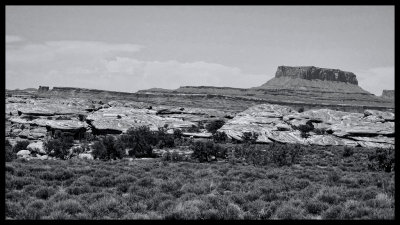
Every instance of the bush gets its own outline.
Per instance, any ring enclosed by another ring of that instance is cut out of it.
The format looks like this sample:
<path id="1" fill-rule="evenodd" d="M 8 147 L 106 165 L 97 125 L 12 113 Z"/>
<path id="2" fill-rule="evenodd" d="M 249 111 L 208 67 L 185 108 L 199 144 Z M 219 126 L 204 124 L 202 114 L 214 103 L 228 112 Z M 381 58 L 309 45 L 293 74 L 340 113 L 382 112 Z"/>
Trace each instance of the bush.
<path id="1" fill-rule="evenodd" d="M 284 204 L 276 210 L 276 217 L 279 219 L 293 220 L 294 219 L 304 219 L 304 217 L 302 213 L 302 210 L 297 207 L 287 204 Z"/>
<path id="2" fill-rule="evenodd" d="M 323 219 L 341 219 L 342 209 L 342 207 L 341 206 L 333 205 L 335 206 L 331 206 L 324 214 L 323 212 Z"/>
<path id="3" fill-rule="evenodd" d="M 124 150 L 123 143 L 119 142 L 117 138 L 117 141 L 113 136 L 109 135 L 108 135 L 95 142 L 92 147 L 93 147 L 92 155 L 96 158 L 103 160 L 108 160 L 113 159 L 122 158 L 125 153 Z"/>
<path id="4" fill-rule="evenodd" d="M 336 171 L 332 171 L 331 174 L 330 172 L 327 179 L 328 183 L 334 184 L 338 182 L 341 178 L 340 174 Z"/>
<path id="5" fill-rule="evenodd" d="M 244 132 L 242 136 L 242 139 L 244 143 L 253 144 L 255 144 L 257 139 L 259 135 L 258 133 L 250 132 Z"/>
<path id="6" fill-rule="evenodd" d="M 13 150 L 11 145 L 7 139 L 5 141 L 5 160 L 6 162 L 10 162 L 14 160 L 16 158 L 16 154 Z"/>
<path id="7" fill-rule="evenodd" d="M 345 145 L 342 155 L 344 157 L 349 157 L 353 155 L 354 153 L 354 152 L 353 148 L 346 146 Z"/>
<path id="8" fill-rule="evenodd" d="M 161 160 L 164 161 L 170 161 L 174 162 L 185 161 L 185 159 L 183 155 L 178 153 L 177 151 L 167 151 L 167 152 L 163 154 Z"/>
<path id="9" fill-rule="evenodd" d="M 382 170 L 386 172 L 389 172 L 394 171 L 395 165 L 395 152 L 394 148 L 383 149 L 379 148 L 375 149 L 374 153 L 368 155 L 369 161 L 369 162 L 368 166 L 370 170 L 377 171 Z"/>
<path id="10" fill-rule="evenodd" d="M 192 125 L 192 127 L 187 128 L 187 132 L 193 133 L 197 133 L 201 131 L 200 130 L 199 127 L 198 127 L 194 125 Z"/>
<path id="11" fill-rule="evenodd" d="M 166 133 L 166 129 L 164 128 L 159 128 L 159 130 L 158 131 L 154 133 L 155 139 L 158 140 L 157 146 L 162 149 L 163 148 L 165 147 L 170 148 L 175 147 L 174 136 Z"/>
<path id="12" fill-rule="evenodd" d="M 54 135 L 53 138 L 45 140 L 43 144 L 44 148 L 44 149 L 48 155 L 62 159 L 66 159 L 69 158 L 69 150 L 73 145 L 74 140 L 72 136 L 66 133 L 60 132 L 62 131 L 57 130 Z"/>
<path id="13" fill-rule="evenodd" d="M 16 153 L 21 150 L 26 150 L 28 145 L 30 144 L 30 142 L 26 140 L 22 140 L 24 141 L 17 141 L 16 145 L 13 148 L 13 152 Z"/>
<path id="14" fill-rule="evenodd" d="M 271 161 L 277 165 L 279 166 L 292 165 L 292 164 L 297 162 L 300 157 L 301 153 L 302 155 L 303 150 L 302 146 L 300 144 L 290 145 L 281 144 L 273 143 L 270 148 L 271 153 L 272 151 Z"/>
<path id="15" fill-rule="evenodd" d="M 310 121 L 306 121 L 308 122 L 304 125 L 300 125 L 296 128 L 301 131 L 301 137 L 304 138 L 308 138 L 310 136 L 309 133 L 311 131 L 315 128 L 314 127 Z"/>
<path id="16" fill-rule="evenodd" d="M 326 129 L 320 128 L 315 128 L 313 131 L 318 135 L 324 135 L 326 133 Z"/>
<path id="17" fill-rule="evenodd" d="M 152 149 L 153 151 L 152 144 L 154 147 L 157 143 L 157 140 L 149 129 L 150 128 L 142 126 L 144 127 L 135 128 L 131 128 L 128 130 L 126 135 L 122 135 L 118 138 L 118 142 L 123 146 L 128 149 L 131 149 L 127 152 L 130 156 L 141 157 L 152 157 L 153 155 Z"/>
<path id="18" fill-rule="evenodd" d="M 207 131 L 213 134 L 217 132 L 217 130 L 221 128 L 225 123 L 225 121 L 221 120 L 214 120 L 212 121 L 208 124 L 206 126 Z"/>
<path id="19" fill-rule="evenodd" d="M 305 207 L 308 213 L 316 215 L 318 215 L 329 207 L 329 205 L 325 203 L 320 202 L 315 200 L 310 200 L 305 203 Z"/>
<path id="20" fill-rule="evenodd" d="M 42 187 L 35 192 L 35 196 L 40 199 L 47 199 L 51 196 L 55 194 L 56 191 L 53 188 L 49 187 Z"/>
<path id="21" fill-rule="evenodd" d="M 225 132 L 217 132 L 219 131 L 215 132 L 213 135 L 213 138 L 214 142 L 219 143 L 223 143 L 227 141 L 228 137 Z"/>
<path id="22" fill-rule="evenodd" d="M 190 148 L 194 151 L 193 152 L 192 157 L 199 160 L 201 162 L 210 162 L 211 160 L 215 160 L 218 158 L 226 158 L 227 153 L 226 149 L 217 144 L 212 143 L 214 142 L 206 141 L 207 142 L 198 141 L 193 143 Z"/>
<path id="23" fill-rule="evenodd" d="M 173 133 L 174 138 L 177 139 L 181 139 L 183 135 L 183 132 L 179 129 L 175 129 Z"/>

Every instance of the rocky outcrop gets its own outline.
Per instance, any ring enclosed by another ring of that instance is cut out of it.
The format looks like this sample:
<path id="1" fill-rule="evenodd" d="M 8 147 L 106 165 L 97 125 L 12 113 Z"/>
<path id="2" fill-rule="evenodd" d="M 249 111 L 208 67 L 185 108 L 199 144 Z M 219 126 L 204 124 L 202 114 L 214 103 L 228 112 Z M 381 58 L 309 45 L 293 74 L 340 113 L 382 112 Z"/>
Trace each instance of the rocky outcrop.
<path id="1" fill-rule="evenodd" d="M 244 132 L 258 133 L 257 143 L 267 143 L 271 141 L 283 143 L 294 143 L 306 145 L 336 145 L 359 146 L 365 146 L 394 147 L 394 123 L 389 119 L 394 119 L 389 112 L 384 112 L 367 110 L 363 113 L 351 113 L 327 109 L 309 110 L 300 113 L 289 107 L 265 104 L 250 107 L 250 108 L 236 115 L 236 117 L 229 121 L 217 131 L 226 133 L 231 139 L 242 140 Z M 300 127 L 311 123 L 313 127 L 307 136 L 302 136 Z M 385 115 L 389 120 L 373 120 L 370 116 L 380 116 Z"/>
<path id="2" fill-rule="evenodd" d="M 390 99 L 394 99 L 395 94 L 394 91 L 395 90 L 383 90 L 381 97 L 383 98 Z"/>
<path id="3" fill-rule="evenodd" d="M 44 149 L 43 142 L 41 141 L 37 141 L 39 142 L 34 142 L 29 144 L 27 147 L 27 149 L 31 150 L 32 151 L 36 151 L 38 153 L 42 154 L 46 154 L 46 151 Z"/>
<path id="4" fill-rule="evenodd" d="M 40 93 L 44 93 L 49 91 L 49 87 L 47 86 L 39 86 L 38 92 Z"/>
<path id="5" fill-rule="evenodd" d="M 340 69 L 334 69 L 320 68 L 312 66 L 291 67 L 287 66 L 279 66 L 276 72 L 275 78 L 283 77 L 287 77 L 304 79 L 309 80 L 321 80 L 341 82 L 353 84 L 358 86 L 358 82 L 354 73 L 338 70 Z"/>
<path id="6" fill-rule="evenodd" d="M 166 126 L 169 128 L 184 128 L 188 127 L 197 126 L 194 123 L 180 119 L 172 118 L 164 118 L 156 115 L 157 111 L 153 110 L 145 109 L 134 109 L 126 107 L 112 107 L 105 109 L 101 109 L 91 114 L 86 118 L 92 127 L 94 132 L 107 133 L 119 133 L 126 132 L 129 128 L 133 127 L 148 126 L 152 130 L 158 130 L 158 128 Z"/>

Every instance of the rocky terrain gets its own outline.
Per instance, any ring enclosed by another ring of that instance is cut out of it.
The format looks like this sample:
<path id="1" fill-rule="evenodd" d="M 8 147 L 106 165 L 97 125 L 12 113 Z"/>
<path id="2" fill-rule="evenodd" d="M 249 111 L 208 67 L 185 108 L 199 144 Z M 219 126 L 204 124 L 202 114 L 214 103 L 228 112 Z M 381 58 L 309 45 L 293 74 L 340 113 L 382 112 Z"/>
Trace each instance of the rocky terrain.
<path id="1" fill-rule="evenodd" d="M 177 129 L 182 130 L 184 136 L 196 138 L 211 138 L 212 134 L 206 131 L 205 126 L 215 120 L 223 120 L 226 124 L 218 130 L 224 132 L 233 140 L 241 141 L 245 132 L 257 133 L 257 143 L 297 143 L 305 145 L 336 145 L 389 148 L 394 147 L 394 103 L 393 99 L 394 91 L 383 91 L 383 97 L 377 97 L 359 87 L 355 74 L 334 69 L 326 69 L 314 67 L 293 67 L 279 66 L 275 77 L 260 87 L 248 89 L 221 87 L 195 87 L 187 86 L 174 90 L 169 90 L 156 88 L 135 93 L 130 93 L 66 87 L 55 87 L 51 89 L 43 85 L 38 89 L 6 90 L 6 135 L 11 143 L 25 139 L 29 140 L 39 149 L 47 135 L 59 130 L 73 134 L 75 139 L 81 139 L 87 132 L 95 135 L 124 133 L 131 127 L 148 126 L 152 131 L 163 127 L 171 134 Z"/>
<path id="2" fill-rule="evenodd" d="M 280 142 L 281 143 L 296 143 L 306 145 L 340 145 L 389 148 L 394 146 L 394 114 L 390 112 L 385 112 L 373 110 L 367 110 L 363 113 L 351 113 L 326 109 L 309 110 L 300 113 L 289 107 L 269 104 L 261 104 L 250 108 L 236 115 L 236 117 L 226 123 L 219 131 L 224 132 L 230 137 L 237 140 L 242 140 L 243 134 L 246 132 L 258 133 L 258 137 L 257 142 L 262 143 Z M 305 138 L 301 136 L 300 125 L 304 125 L 311 124 L 309 136 Z"/>

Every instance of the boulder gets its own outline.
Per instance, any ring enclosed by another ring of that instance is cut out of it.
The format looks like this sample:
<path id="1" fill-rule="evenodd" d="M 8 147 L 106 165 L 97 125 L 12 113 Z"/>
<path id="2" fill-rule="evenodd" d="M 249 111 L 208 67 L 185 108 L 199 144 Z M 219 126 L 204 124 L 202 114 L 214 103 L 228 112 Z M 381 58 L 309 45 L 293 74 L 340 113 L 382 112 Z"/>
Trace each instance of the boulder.
<path id="1" fill-rule="evenodd" d="M 187 137 L 202 138 L 211 138 L 212 136 L 212 134 L 210 133 L 197 133 L 183 132 L 182 135 Z"/>
<path id="2" fill-rule="evenodd" d="M 36 157 L 41 160 L 46 160 L 50 157 L 47 155 L 37 155 Z"/>
<path id="3" fill-rule="evenodd" d="M 86 159 L 93 160 L 94 158 L 92 154 L 86 153 L 80 153 L 78 156 L 79 159 Z"/>
<path id="4" fill-rule="evenodd" d="M 43 143 L 42 141 L 37 141 L 39 142 L 34 142 L 29 144 L 27 147 L 27 149 L 29 149 L 33 151 L 36 151 L 41 154 L 46 154 L 46 151 L 44 150 Z"/>
<path id="5" fill-rule="evenodd" d="M 21 150 L 17 152 L 17 156 L 20 157 L 28 156 L 32 153 L 28 150 Z"/>

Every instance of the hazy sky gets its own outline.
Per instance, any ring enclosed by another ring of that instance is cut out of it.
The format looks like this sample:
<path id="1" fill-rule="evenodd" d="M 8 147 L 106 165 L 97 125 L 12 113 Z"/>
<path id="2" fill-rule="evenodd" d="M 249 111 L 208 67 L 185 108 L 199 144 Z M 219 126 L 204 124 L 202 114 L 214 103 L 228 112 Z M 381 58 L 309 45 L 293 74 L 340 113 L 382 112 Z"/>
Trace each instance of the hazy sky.
<path id="1" fill-rule="evenodd" d="M 360 87 L 377 95 L 381 95 L 383 89 L 394 89 L 394 6 L 210 6 L 6 6 L 6 89 L 36 87 L 40 85 L 80 87 L 132 92 L 153 87 L 166 88 L 175 88 L 186 85 L 206 85 L 248 88 L 261 85 L 273 77 L 278 66 L 312 66 L 340 69 L 356 73 Z"/>

